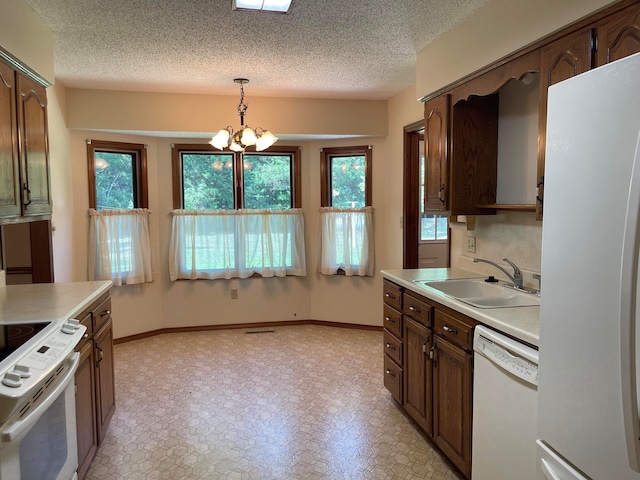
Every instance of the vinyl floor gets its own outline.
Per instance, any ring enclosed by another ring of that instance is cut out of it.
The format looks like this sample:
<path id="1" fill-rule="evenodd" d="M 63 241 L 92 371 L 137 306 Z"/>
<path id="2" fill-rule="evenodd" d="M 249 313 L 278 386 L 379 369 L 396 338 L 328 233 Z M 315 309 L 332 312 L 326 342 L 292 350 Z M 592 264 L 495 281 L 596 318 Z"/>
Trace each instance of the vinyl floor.
<path id="1" fill-rule="evenodd" d="M 224 479 L 266 480 L 271 479 L 422 479 L 455 480 L 461 479 L 426 438 L 399 408 L 383 385 L 382 332 L 318 326 L 288 326 L 269 329 L 229 330 L 165 334 L 115 345 L 116 411 L 87 476 L 89 480 Z"/>

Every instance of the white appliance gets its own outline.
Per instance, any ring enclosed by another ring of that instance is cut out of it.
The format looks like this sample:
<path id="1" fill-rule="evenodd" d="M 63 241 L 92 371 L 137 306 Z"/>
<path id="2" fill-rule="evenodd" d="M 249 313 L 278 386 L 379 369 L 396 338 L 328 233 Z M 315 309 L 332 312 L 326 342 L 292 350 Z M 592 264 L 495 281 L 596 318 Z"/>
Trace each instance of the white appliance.
<path id="1" fill-rule="evenodd" d="M 472 480 L 496 480 L 501 479 L 534 480 L 536 476 L 536 425 L 538 366 L 538 351 L 522 343 L 482 326 L 476 326 L 474 336 L 474 373 L 473 432 L 472 449 L 473 455 Z"/>
<path id="2" fill-rule="evenodd" d="M 542 266 L 538 424 L 539 449 L 538 478 L 548 480 L 586 478 L 597 480 L 640 480 L 640 427 L 638 403 L 638 359 L 640 304 L 638 296 L 638 271 L 640 207 L 640 161 L 638 147 L 640 128 L 640 53 L 592 70 L 549 88 L 548 106 L 544 212 L 542 243 Z"/>
<path id="3" fill-rule="evenodd" d="M 0 324 L 0 480 L 69 480 L 77 477 L 76 472 L 78 464 L 76 431 L 75 388 L 74 376 L 79 362 L 79 354 L 73 350 L 87 329 L 76 320 L 63 322 L 16 324 Z"/>

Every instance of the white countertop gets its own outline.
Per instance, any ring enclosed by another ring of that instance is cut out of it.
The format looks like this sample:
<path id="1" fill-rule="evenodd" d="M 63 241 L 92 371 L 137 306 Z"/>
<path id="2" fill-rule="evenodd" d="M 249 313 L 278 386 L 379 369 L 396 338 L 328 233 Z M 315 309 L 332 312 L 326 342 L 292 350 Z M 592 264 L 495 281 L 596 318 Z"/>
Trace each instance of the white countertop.
<path id="1" fill-rule="evenodd" d="M 92 281 L 88 282 L 16 285 L 0 287 L 0 323 L 4 324 L 46 320 L 55 321 L 71 318 L 80 313 L 111 288 L 112 281 Z"/>
<path id="2" fill-rule="evenodd" d="M 540 307 L 490 308 L 477 308 L 446 295 L 438 290 L 427 287 L 413 282 L 417 280 L 426 280 L 430 281 L 466 278 L 485 278 L 477 273 L 459 269 L 436 268 L 438 269 L 421 269 L 381 270 L 383 277 L 410 290 L 470 317 L 492 328 L 537 347 L 539 343 L 539 319 Z"/>

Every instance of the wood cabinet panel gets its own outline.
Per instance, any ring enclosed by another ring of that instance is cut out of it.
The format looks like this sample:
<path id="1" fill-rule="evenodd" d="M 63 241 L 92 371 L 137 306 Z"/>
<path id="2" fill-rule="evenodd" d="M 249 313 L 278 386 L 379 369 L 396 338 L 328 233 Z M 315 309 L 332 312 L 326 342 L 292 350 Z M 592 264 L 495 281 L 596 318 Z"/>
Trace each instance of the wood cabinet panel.
<path id="1" fill-rule="evenodd" d="M 436 309 L 434 316 L 434 333 L 441 336 L 456 345 L 466 350 L 472 350 L 473 336 L 473 331 L 477 322 L 465 316 L 457 314 L 453 312 L 449 313 L 441 309 Z"/>
<path id="2" fill-rule="evenodd" d="M 96 401 L 98 428 L 97 427 L 99 444 L 103 441 L 108 424 L 115 410 L 114 354 L 113 345 L 113 335 L 112 322 L 110 319 L 104 326 L 102 330 L 96 334 L 94 343 L 96 359 Z"/>
<path id="3" fill-rule="evenodd" d="M 404 324 L 404 340 L 405 344 L 404 357 L 404 396 L 405 400 L 404 407 L 406 411 L 428 434 L 432 436 L 433 428 L 432 405 L 432 367 L 429 355 L 432 344 L 432 333 L 430 329 L 406 317 Z"/>
<path id="4" fill-rule="evenodd" d="M 402 338 L 402 314 L 389 306 L 385 304 L 383 307 L 383 328 L 390 332 L 398 338 Z"/>
<path id="5" fill-rule="evenodd" d="M 607 17 L 596 25 L 597 31 L 597 45 L 596 64 L 600 66 L 636 53 L 640 52 L 640 6 L 634 5 Z"/>
<path id="6" fill-rule="evenodd" d="M 23 200 L 23 216 L 34 215 L 50 214 L 52 210 L 50 194 L 49 161 L 47 111 L 47 101 L 45 88 L 34 81 L 18 73 L 17 77 L 18 101 L 17 107 L 19 124 L 21 133 L 20 148 L 21 156 Z"/>
<path id="7" fill-rule="evenodd" d="M 425 145 L 425 203 L 424 210 L 443 211 L 448 209 L 449 181 L 448 177 L 449 161 L 449 106 L 450 102 L 449 95 L 442 95 L 425 103 L 425 127 L 424 131 Z"/>
<path id="8" fill-rule="evenodd" d="M 92 310 L 92 314 L 93 332 L 98 332 L 102 327 L 111 317 L 111 298 L 109 294 L 106 294 L 98 300 L 99 304 Z"/>
<path id="9" fill-rule="evenodd" d="M 405 315 L 426 326 L 432 326 L 432 312 L 433 308 L 420 296 L 411 292 L 405 292 L 403 299 L 403 312 Z"/>
<path id="10" fill-rule="evenodd" d="M 87 343 L 81 351 L 80 362 L 75 376 L 76 394 L 76 417 L 77 439 L 78 461 L 79 464 L 77 472 L 80 480 L 84 478 L 88 470 L 97 450 L 97 426 L 95 413 L 96 409 L 95 404 L 95 380 L 94 351 L 92 343 Z"/>
<path id="11" fill-rule="evenodd" d="M 403 345 L 403 341 L 397 338 L 388 332 L 384 332 L 383 336 L 384 340 L 384 353 L 387 355 L 399 365 L 403 365 L 403 357 L 402 353 Z"/>
<path id="12" fill-rule="evenodd" d="M 538 192 L 536 206 L 536 218 L 542 220 L 544 205 L 544 173 L 546 138 L 546 126 L 548 89 L 551 85 L 567 79 L 589 70 L 592 65 L 592 46 L 594 31 L 590 28 L 586 28 L 556 40 L 542 49 L 541 54 L 540 94 L 539 117 L 537 177 L 538 181 Z"/>
<path id="13" fill-rule="evenodd" d="M 18 216 L 21 212 L 20 193 L 18 135 L 18 128 L 16 108 L 16 97 L 15 70 L 0 61 L 0 216 Z"/>
<path id="14" fill-rule="evenodd" d="M 396 285 L 391 282 L 384 280 L 383 285 L 383 289 L 384 303 L 390 306 L 396 310 L 401 311 L 402 309 L 402 292 L 399 286 Z"/>
<path id="15" fill-rule="evenodd" d="M 403 369 L 395 363 L 386 355 L 384 355 L 384 385 L 390 392 L 393 398 L 401 405 L 403 404 Z"/>
<path id="16" fill-rule="evenodd" d="M 472 386 L 473 382 L 472 355 L 437 336 L 434 341 L 433 388 L 434 418 L 433 436 L 436 443 L 453 463 L 464 473 L 468 479 L 471 475 L 471 439 L 472 417 Z"/>

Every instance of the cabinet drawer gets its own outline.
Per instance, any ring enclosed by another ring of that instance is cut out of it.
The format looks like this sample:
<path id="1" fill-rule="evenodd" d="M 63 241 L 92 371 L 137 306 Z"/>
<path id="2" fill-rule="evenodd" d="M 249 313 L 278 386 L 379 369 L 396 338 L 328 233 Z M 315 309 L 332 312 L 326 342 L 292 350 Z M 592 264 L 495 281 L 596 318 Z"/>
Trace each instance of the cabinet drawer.
<path id="1" fill-rule="evenodd" d="M 87 330 L 77 345 L 74 351 L 80 352 L 93 335 L 92 320 L 92 316 L 90 311 L 85 311 L 82 315 L 77 317 L 81 325 L 85 326 Z"/>
<path id="2" fill-rule="evenodd" d="M 402 394 L 403 390 L 402 379 L 403 374 L 402 372 L 402 368 L 396 364 L 386 355 L 384 355 L 384 386 L 388 389 L 395 400 L 402 405 L 403 401 Z"/>
<path id="3" fill-rule="evenodd" d="M 392 308 L 385 304 L 383 307 L 384 312 L 383 325 L 385 329 L 392 333 L 398 338 L 402 338 L 402 313 Z"/>
<path id="4" fill-rule="evenodd" d="M 402 341 L 393 336 L 389 332 L 385 331 L 384 334 L 384 353 L 388 355 L 392 359 L 399 365 L 402 365 L 402 357 L 403 359 L 402 350 Z"/>
<path id="5" fill-rule="evenodd" d="M 431 316 L 432 307 L 423 300 L 417 296 L 412 295 L 408 292 L 405 292 L 403 298 L 403 313 L 420 323 L 428 327 L 432 326 Z"/>
<path id="6" fill-rule="evenodd" d="M 384 303 L 390 306 L 399 311 L 403 310 L 402 309 L 402 294 L 401 287 L 384 279 L 383 284 L 383 289 Z"/>
<path id="7" fill-rule="evenodd" d="M 111 297 L 107 296 L 92 312 L 93 316 L 93 332 L 98 332 L 102 327 L 111 317 Z"/>
<path id="8" fill-rule="evenodd" d="M 434 332 L 454 344 L 468 350 L 472 350 L 473 332 L 476 322 L 469 318 L 465 318 L 455 317 L 437 308 L 434 315 Z"/>

